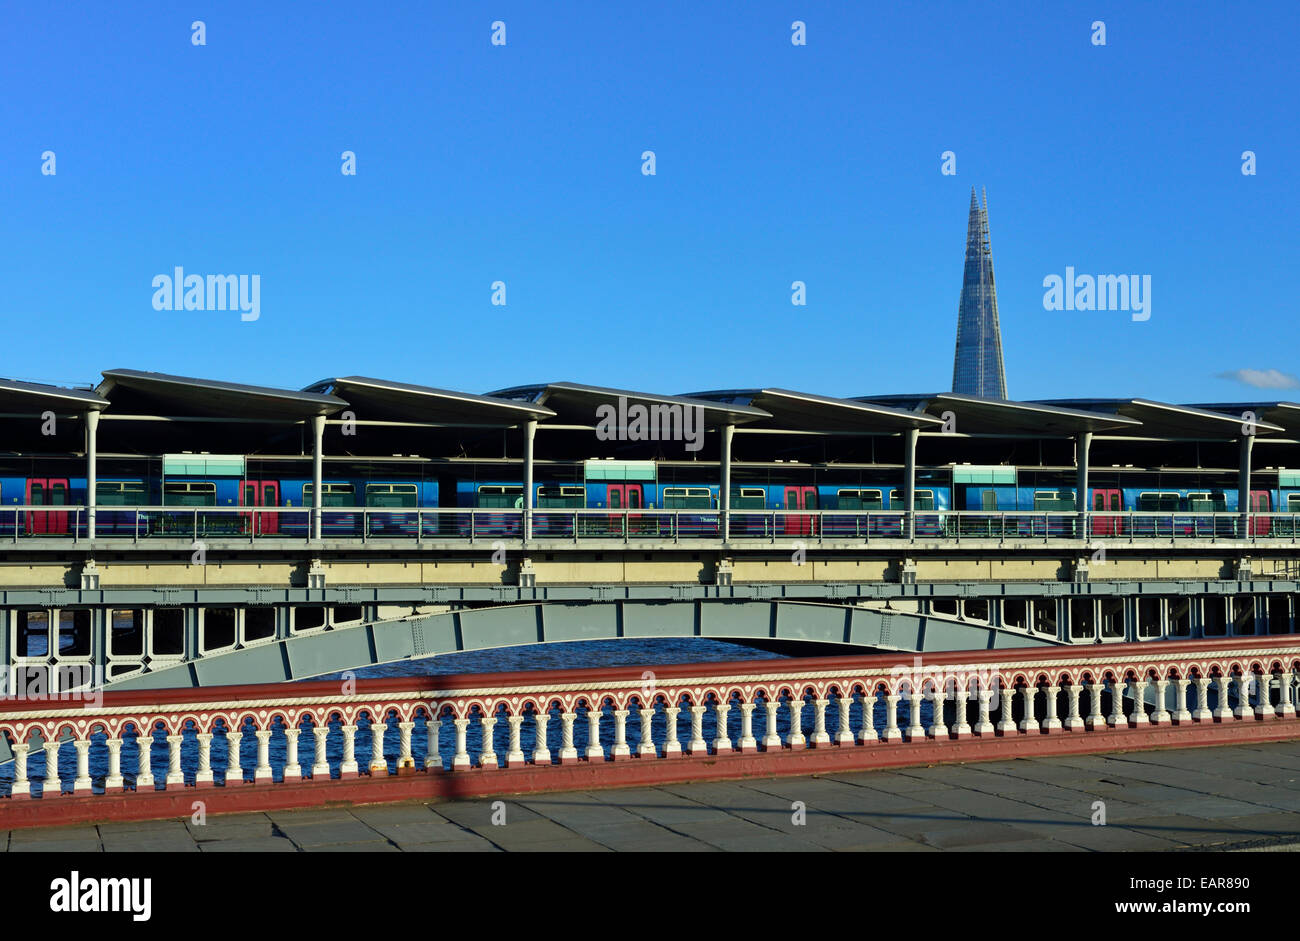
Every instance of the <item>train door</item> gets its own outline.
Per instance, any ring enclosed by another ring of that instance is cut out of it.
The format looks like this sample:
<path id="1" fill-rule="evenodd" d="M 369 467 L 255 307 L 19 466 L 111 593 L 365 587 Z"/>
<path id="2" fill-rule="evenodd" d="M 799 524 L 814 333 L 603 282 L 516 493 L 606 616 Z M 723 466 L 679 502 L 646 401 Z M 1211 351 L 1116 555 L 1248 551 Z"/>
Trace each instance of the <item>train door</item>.
<path id="1" fill-rule="evenodd" d="M 1250 491 L 1250 513 L 1255 514 L 1261 514 L 1253 517 L 1250 522 L 1250 532 L 1252 536 L 1258 535 L 1265 536 L 1270 534 L 1272 520 L 1270 514 L 1272 510 L 1270 491 Z"/>
<path id="2" fill-rule="evenodd" d="M 1093 489 L 1092 494 L 1092 510 L 1094 514 L 1092 521 L 1093 534 L 1099 536 L 1117 536 L 1122 534 L 1122 518 L 1118 516 L 1099 516 L 1095 514 L 1105 511 L 1112 511 L 1117 513 L 1122 511 L 1122 495 L 1119 489 Z"/>
<path id="3" fill-rule="evenodd" d="M 795 512 L 805 510 L 814 511 L 818 509 L 817 490 L 812 486 L 785 486 L 784 491 L 785 504 L 787 512 L 784 519 L 784 535 L 816 535 L 816 518 L 810 513 L 806 514 Z"/>
<path id="4" fill-rule="evenodd" d="M 630 511 L 643 509 L 643 492 L 641 484 L 631 483 L 608 483 L 607 488 L 607 505 L 610 510 L 626 512 L 627 534 L 633 535 L 638 533 L 643 524 L 642 516 Z M 610 520 L 611 532 L 622 532 L 622 522 L 618 517 L 611 515 Z"/>
<path id="5" fill-rule="evenodd" d="M 26 501 L 29 506 L 66 506 L 68 502 L 68 478 L 28 478 L 26 489 Z M 63 535 L 68 533 L 68 511 L 28 511 L 27 532 L 33 534 L 58 534 Z"/>
<path id="6" fill-rule="evenodd" d="M 278 507 L 280 503 L 279 483 L 276 481 L 243 480 L 240 489 L 242 506 Z M 273 535 L 278 533 L 279 513 L 242 514 L 245 521 L 245 529 L 260 535 Z"/>

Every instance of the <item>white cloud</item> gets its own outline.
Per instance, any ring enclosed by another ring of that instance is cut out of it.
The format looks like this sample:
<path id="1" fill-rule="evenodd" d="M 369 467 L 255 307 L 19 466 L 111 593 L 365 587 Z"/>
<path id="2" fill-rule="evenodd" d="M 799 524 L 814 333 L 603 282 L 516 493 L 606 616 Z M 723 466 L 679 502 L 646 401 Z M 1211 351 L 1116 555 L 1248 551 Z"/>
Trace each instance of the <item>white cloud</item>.
<path id="1" fill-rule="evenodd" d="M 1218 374 L 1218 378 L 1229 379 L 1252 387 L 1264 389 L 1279 389 L 1300 388 L 1300 379 L 1293 375 L 1274 369 L 1263 370 L 1245 368 L 1237 370 Z"/>

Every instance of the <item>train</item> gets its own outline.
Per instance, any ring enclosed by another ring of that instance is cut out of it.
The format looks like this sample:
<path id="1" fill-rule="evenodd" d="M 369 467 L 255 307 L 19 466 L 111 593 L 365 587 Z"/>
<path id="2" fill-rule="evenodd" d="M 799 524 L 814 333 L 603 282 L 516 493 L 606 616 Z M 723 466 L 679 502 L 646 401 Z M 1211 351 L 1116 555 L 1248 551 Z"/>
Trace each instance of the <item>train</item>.
<path id="1" fill-rule="evenodd" d="M 250 476 L 244 458 L 166 461 L 159 477 L 101 476 L 97 483 L 97 535 L 183 535 L 199 526 L 206 535 L 306 536 L 314 484 L 301 476 Z M 534 483 L 534 535 L 542 538 L 580 535 L 716 535 L 720 485 L 693 477 L 695 470 L 662 469 L 653 461 L 591 460 L 565 477 L 546 469 Z M 444 472 L 436 479 L 417 479 L 398 470 L 378 469 L 379 476 L 325 474 L 322 483 L 322 531 L 325 536 L 411 536 L 502 536 L 518 535 L 524 501 L 522 480 L 496 474 L 486 479 Z M 1078 522 L 1072 474 L 1004 466 L 977 468 L 958 466 L 919 470 L 914 495 L 916 535 L 1073 535 Z M 818 483 L 738 480 L 730 494 L 732 536 L 900 536 L 904 501 L 900 474 L 884 469 L 856 471 L 857 482 Z M 1232 535 L 1239 494 L 1231 479 L 1213 487 L 1172 474 L 1114 471 L 1095 475 L 1088 494 L 1095 536 L 1146 535 Z M 34 508 L 0 514 L 0 535 L 64 535 L 84 526 L 84 518 L 71 509 L 86 504 L 86 477 L 46 476 L 0 476 L 0 506 Z M 1270 489 L 1250 489 L 1251 535 L 1291 529 L 1289 514 L 1300 512 L 1300 474 L 1271 471 Z M 768 467 L 768 477 L 809 477 L 808 468 Z M 474 513 L 420 514 L 412 511 L 435 508 L 479 511 Z"/>

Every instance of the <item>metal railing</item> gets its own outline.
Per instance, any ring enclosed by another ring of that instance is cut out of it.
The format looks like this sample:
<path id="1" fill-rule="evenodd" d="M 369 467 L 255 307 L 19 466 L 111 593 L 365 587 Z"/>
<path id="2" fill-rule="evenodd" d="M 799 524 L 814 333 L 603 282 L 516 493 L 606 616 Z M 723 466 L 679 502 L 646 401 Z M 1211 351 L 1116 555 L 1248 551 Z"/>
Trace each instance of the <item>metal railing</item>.
<path id="1" fill-rule="evenodd" d="M 898 510 L 744 510 L 728 512 L 728 542 L 813 545 L 879 541 L 954 542 L 973 540 L 1092 541 L 1279 540 L 1300 543 L 1300 514 L 1283 513 L 988 511 L 919 510 L 910 515 Z M 95 539 L 140 541 L 152 539 L 245 539 L 251 542 L 311 538 L 314 509 L 298 507 L 98 507 L 95 511 Z M 367 541 L 400 538 L 421 542 L 521 540 L 525 513 L 517 509 L 330 507 L 321 510 L 321 538 Z M 530 512 L 533 541 L 680 542 L 722 538 L 722 513 L 711 509 L 652 509 L 614 510 L 584 509 L 535 509 Z M 88 509 L 80 506 L 10 506 L 0 511 L 0 539 L 67 538 L 76 541 L 88 538 Z"/>

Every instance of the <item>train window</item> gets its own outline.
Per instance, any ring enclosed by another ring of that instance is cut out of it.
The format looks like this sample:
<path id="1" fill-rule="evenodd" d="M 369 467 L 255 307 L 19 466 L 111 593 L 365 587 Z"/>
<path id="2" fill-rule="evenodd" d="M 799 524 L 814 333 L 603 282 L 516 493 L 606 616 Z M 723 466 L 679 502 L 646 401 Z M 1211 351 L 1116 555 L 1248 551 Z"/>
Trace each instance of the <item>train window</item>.
<path id="1" fill-rule="evenodd" d="M 322 483 L 322 507 L 355 507 L 355 493 L 353 485 L 348 483 Z M 314 506 L 314 484 L 306 483 L 303 488 L 303 506 L 309 507 Z"/>
<path id="2" fill-rule="evenodd" d="M 881 491 L 874 489 L 842 489 L 837 492 L 838 505 L 839 509 L 848 510 L 879 510 L 883 508 Z"/>
<path id="3" fill-rule="evenodd" d="M 523 490 L 521 486 L 491 485 L 483 485 L 478 488 L 477 495 L 477 507 L 482 508 L 497 508 L 514 509 L 522 505 Z"/>
<path id="4" fill-rule="evenodd" d="M 135 506 L 142 505 L 145 501 L 145 488 L 143 482 L 137 481 L 99 481 L 96 486 L 96 498 L 99 506 Z"/>
<path id="5" fill-rule="evenodd" d="M 1226 512 L 1226 496 L 1221 492 L 1207 493 L 1203 492 L 1193 493 L 1189 492 L 1187 496 L 1187 507 L 1190 512 L 1206 513 L 1217 512 Z"/>
<path id="6" fill-rule="evenodd" d="M 1039 490 L 1034 493 L 1034 511 L 1069 511 L 1075 508 L 1073 496 L 1069 491 Z"/>
<path id="7" fill-rule="evenodd" d="M 585 486 L 543 486 L 538 489 L 537 505 L 539 509 L 552 508 L 581 508 L 586 506 Z"/>
<path id="8" fill-rule="evenodd" d="M 924 489 L 914 490 L 914 510 L 934 510 L 934 494 L 932 490 Z M 891 509 L 900 510 L 905 510 L 903 492 L 895 488 L 890 494 Z"/>
<path id="9" fill-rule="evenodd" d="M 366 484 L 366 507 L 417 507 L 417 500 L 418 488 L 413 484 Z"/>
<path id="10" fill-rule="evenodd" d="M 180 481 L 169 481 L 164 483 L 163 490 L 163 506 L 216 506 L 216 485 L 212 482 Z"/>
<path id="11" fill-rule="evenodd" d="M 696 487 L 665 487 L 664 492 L 664 509 L 711 509 L 713 504 L 711 492 L 708 488 Z"/>
<path id="12" fill-rule="evenodd" d="M 1287 495 L 1287 511 L 1293 513 L 1300 512 L 1300 494 L 1293 493 Z"/>
<path id="13" fill-rule="evenodd" d="M 740 488 L 731 490 L 731 505 L 733 509 L 764 509 L 766 505 L 766 498 L 765 491 L 761 488 Z"/>
<path id="14" fill-rule="evenodd" d="M 981 509 L 984 511 L 996 511 L 998 507 L 996 491 L 987 489 L 982 491 L 981 496 Z"/>
<path id="15" fill-rule="evenodd" d="M 1171 512 L 1179 509 L 1180 495 L 1175 492 L 1142 492 L 1138 494 L 1137 510 L 1145 512 Z"/>

